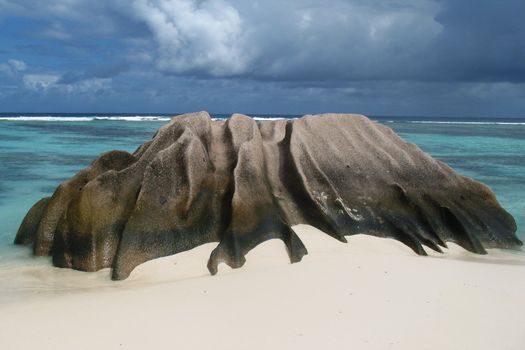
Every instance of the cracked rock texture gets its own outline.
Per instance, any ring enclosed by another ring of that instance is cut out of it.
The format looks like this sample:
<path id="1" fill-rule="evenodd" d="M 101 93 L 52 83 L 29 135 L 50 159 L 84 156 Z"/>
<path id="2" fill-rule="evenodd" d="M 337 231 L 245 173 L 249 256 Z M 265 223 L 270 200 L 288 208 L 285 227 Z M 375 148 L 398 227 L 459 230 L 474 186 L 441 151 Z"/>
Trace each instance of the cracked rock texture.
<path id="1" fill-rule="evenodd" d="M 16 244 L 33 244 L 35 255 L 53 255 L 53 265 L 87 271 L 113 267 L 112 279 L 125 279 L 136 266 L 149 260 L 188 250 L 207 242 L 219 242 L 208 262 L 209 271 L 215 275 L 219 263 L 223 262 L 234 268 L 242 266 L 247 252 L 262 242 L 274 238 L 283 239 L 292 262 L 299 262 L 308 251 L 291 227 L 297 224 L 310 224 L 344 243 L 347 235 L 364 234 L 397 239 L 424 256 L 423 245 L 439 252 L 450 240 L 472 252 L 484 254 L 487 247 L 511 248 L 522 244 L 515 235 L 516 222 L 498 203 L 493 192 L 485 185 L 456 173 L 451 168 L 398 137 L 391 129 L 359 115 L 324 114 L 291 120 L 256 121 L 245 115 L 235 114 L 226 120 L 212 120 L 206 111 L 175 117 L 132 154 L 121 151 L 112 151 L 101 155 L 91 165 L 60 185 L 51 197 L 42 199 L 31 208 L 21 225 L 15 240 Z"/>

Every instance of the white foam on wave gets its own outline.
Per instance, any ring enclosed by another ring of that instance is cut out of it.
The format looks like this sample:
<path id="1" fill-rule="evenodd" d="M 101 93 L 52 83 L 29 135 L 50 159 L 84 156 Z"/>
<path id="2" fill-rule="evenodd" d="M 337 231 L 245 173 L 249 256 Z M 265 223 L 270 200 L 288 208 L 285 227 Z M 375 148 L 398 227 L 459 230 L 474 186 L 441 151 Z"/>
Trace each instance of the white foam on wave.
<path id="1" fill-rule="evenodd" d="M 271 120 L 281 120 L 292 119 L 296 119 L 296 117 L 287 117 L 289 118 L 281 117 L 253 117 L 253 119 L 258 121 Z"/>
<path id="2" fill-rule="evenodd" d="M 154 121 L 170 121 L 172 117 L 164 116 L 149 115 L 145 116 L 140 115 L 132 116 L 123 115 L 107 116 L 90 115 L 82 116 L 29 116 L 20 115 L 22 116 L 0 116 L 0 121 L 28 121 L 59 122 L 80 122 L 103 121 L 127 121 L 131 122 Z M 293 118 L 294 117 L 267 117 L 257 116 L 252 118 L 255 120 L 281 120 Z M 213 116 L 212 120 L 226 120 L 231 116 Z"/>
<path id="3" fill-rule="evenodd" d="M 92 117 L 66 117 L 44 116 L 20 116 L 18 117 L 0 117 L 0 120 L 7 121 L 73 121 L 73 122 L 77 121 L 81 122 L 92 121 L 95 119 Z"/>
<path id="4" fill-rule="evenodd" d="M 135 122 L 148 121 L 168 121 L 172 119 L 170 117 L 162 116 L 89 116 L 77 117 L 55 116 L 17 116 L 15 117 L 0 117 L 0 121 L 32 121 L 55 122 L 80 122 L 103 121 L 131 121 Z"/>
<path id="5" fill-rule="evenodd" d="M 454 124 L 475 125 L 525 125 L 525 122 L 497 122 L 489 121 L 485 122 L 479 121 L 465 122 L 467 121 L 407 121 L 408 123 L 423 124 Z M 387 121 L 390 122 L 395 123 L 395 121 Z"/>
<path id="6" fill-rule="evenodd" d="M 120 121 L 170 121 L 171 119 L 170 117 L 162 116 L 102 116 L 98 116 L 93 118 L 96 120 L 101 120 Z"/>

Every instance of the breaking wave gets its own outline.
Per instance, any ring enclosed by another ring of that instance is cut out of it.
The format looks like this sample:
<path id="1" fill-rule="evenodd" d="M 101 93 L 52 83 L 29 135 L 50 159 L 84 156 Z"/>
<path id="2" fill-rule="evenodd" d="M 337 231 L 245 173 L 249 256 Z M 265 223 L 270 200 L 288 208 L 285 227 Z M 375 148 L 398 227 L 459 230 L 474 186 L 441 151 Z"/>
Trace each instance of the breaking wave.
<path id="1" fill-rule="evenodd" d="M 485 121 L 405 121 L 406 123 L 421 124 L 454 124 L 475 125 L 525 125 L 525 122 L 505 122 Z M 395 123 L 400 121 L 394 121 L 390 120 L 387 122 L 391 123 Z"/>
<path id="2" fill-rule="evenodd" d="M 57 122 L 78 122 L 101 121 L 168 121 L 172 118 L 164 116 L 25 116 L 21 116 L 0 116 L 0 120 L 5 121 L 34 121 Z"/>
<path id="3" fill-rule="evenodd" d="M 137 122 L 161 122 L 170 121 L 172 117 L 163 115 L 161 116 L 91 116 L 51 116 L 53 115 L 45 116 L 28 116 L 22 115 L 20 116 L 0 116 L 0 121 L 18 121 L 41 122 L 81 122 L 104 121 L 114 121 Z M 254 117 L 255 120 L 279 120 L 288 119 L 291 117 L 264 117 Z M 217 116 L 214 116 L 213 119 L 222 120 L 228 119 L 229 115 L 221 115 Z"/>

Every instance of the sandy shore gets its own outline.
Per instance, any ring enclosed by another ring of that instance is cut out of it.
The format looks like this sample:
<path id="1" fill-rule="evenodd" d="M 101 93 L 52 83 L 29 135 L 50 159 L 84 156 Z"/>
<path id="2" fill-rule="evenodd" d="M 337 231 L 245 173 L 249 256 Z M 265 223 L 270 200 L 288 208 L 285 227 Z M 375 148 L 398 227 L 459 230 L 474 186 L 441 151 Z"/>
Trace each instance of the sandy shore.
<path id="1" fill-rule="evenodd" d="M 214 244 L 208 244 L 178 255 L 152 261 L 137 268 L 127 281 L 110 282 L 108 270 L 92 274 L 50 267 L 47 260 L 37 259 L 32 264 L 0 270 L 0 349 L 215 349 L 462 349 L 525 350 L 525 254 L 494 250 L 487 256 L 475 256 L 452 244 L 446 254 L 420 257 L 396 241 L 365 236 L 352 236 L 347 244 L 343 244 L 307 226 L 299 226 L 299 234 L 309 251 L 302 263 L 290 265 L 282 242 L 274 240 L 266 242 L 248 254 L 245 267 L 236 271 L 222 265 L 217 276 L 209 276 L 205 264 Z"/>

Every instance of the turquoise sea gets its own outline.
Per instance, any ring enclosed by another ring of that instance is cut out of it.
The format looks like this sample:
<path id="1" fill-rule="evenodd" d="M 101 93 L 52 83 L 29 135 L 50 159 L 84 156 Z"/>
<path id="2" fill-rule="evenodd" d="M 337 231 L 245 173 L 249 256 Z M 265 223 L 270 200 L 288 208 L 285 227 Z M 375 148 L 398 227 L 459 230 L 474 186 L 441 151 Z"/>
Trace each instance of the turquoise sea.
<path id="1" fill-rule="evenodd" d="M 169 120 L 169 115 L 161 115 L 67 114 L 18 114 L 0 113 L 0 269 L 11 267 L 31 259 L 29 248 L 16 247 L 12 243 L 19 225 L 28 209 L 40 198 L 51 195 L 58 184 L 88 165 L 100 153 L 114 149 L 133 151 L 142 143 L 153 136 L 154 132 Z M 489 185 L 494 191 L 502 204 L 514 217 L 518 224 L 518 236 L 525 241 L 525 119 L 506 119 L 384 117 L 370 117 L 392 128 L 405 139 L 416 144 L 425 151 L 448 164 L 457 171 Z M 295 116 L 256 116 L 260 118 L 292 118 Z M 223 119 L 226 115 L 214 115 Z"/>

